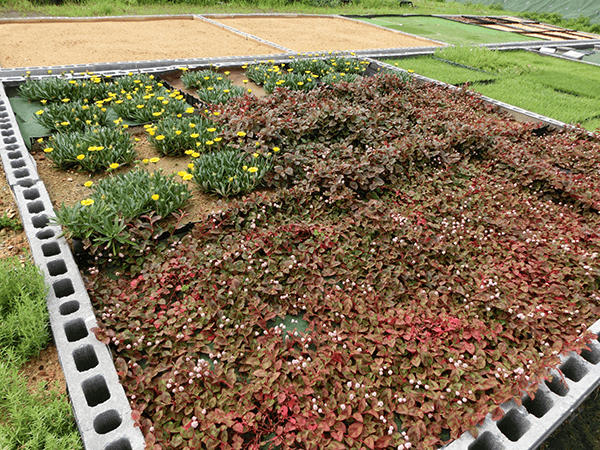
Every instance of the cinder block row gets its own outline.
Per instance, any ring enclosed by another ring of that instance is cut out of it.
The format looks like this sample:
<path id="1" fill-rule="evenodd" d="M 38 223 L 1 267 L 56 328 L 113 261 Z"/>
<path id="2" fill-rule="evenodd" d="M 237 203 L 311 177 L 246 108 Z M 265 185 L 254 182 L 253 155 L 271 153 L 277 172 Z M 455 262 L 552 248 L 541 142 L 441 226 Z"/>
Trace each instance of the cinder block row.
<path id="1" fill-rule="evenodd" d="M 60 227 L 52 222 L 54 215 L 52 203 L 20 135 L 2 85 L 0 85 L 0 125 L 9 124 L 4 130 L 14 131 L 15 142 L 3 143 L 0 153 L 7 178 L 15 196 L 25 231 L 29 241 L 34 261 L 44 273 L 49 290 L 47 300 L 51 326 L 74 412 L 83 443 L 87 450 L 143 450 L 144 438 L 139 428 L 135 428 L 129 403 L 121 385 L 108 347 L 96 339 L 91 329 L 97 326 L 93 308 L 77 266 Z"/>
<path id="2" fill-rule="evenodd" d="M 3 85 L 0 82 L 0 154 L 8 182 L 10 186 L 20 185 L 25 186 L 31 185 L 39 179 L 35 162 L 29 153 L 21 135 L 18 127 L 16 119 L 11 107 Z"/>
<path id="3" fill-rule="evenodd" d="M 514 401 L 508 402 L 501 406 L 505 413 L 504 418 L 494 422 L 489 415 L 478 428 L 479 435 L 476 439 L 468 432 L 442 449 L 447 450 L 536 450 L 559 425 L 600 385 L 600 343 L 594 341 L 578 355 L 575 351 L 561 358 L 562 362 L 552 373 L 552 380 L 541 385 L 533 398 L 526 395 L 522 398 L 522 406 L 518 406 Z M 590 328 L 596 335 L 600 334 L 600 320 Z"/>

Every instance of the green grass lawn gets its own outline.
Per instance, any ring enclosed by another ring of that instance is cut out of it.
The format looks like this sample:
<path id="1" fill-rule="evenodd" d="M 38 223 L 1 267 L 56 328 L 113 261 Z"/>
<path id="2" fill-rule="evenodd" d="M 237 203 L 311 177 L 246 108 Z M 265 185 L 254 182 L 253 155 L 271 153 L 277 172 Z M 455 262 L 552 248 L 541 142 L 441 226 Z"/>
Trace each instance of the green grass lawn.
<path id="1" fill-rule="evenodd" d="M 595 130 L 600 124 L 600 71 L 598 67 L 523 51 L 498 52 L 485 49 L 455 48 L 441 50 L 435 54 L 443 59 L 488 72 L 489 74 L 456 66 L 429 56 L 406 59 L 385 61 L 407 70 L 414 70 L 416 73 L 454 85 L 470 84 L 469 88 L 492 98 L 568 123 L 579 123 L 589 130 Z"/>
<path id="2" fill-rule="evenodd" d="M 400 17 L 386 16 L 388 17 L 366 18 L 361 20 L 374 24 L 404 32 L 451 44 L 462 45 L 492 43 L 530 41 L 539 39 L 508 32 L 500 31 L 480 26 L 461 23 L 450 20 L 433 17 L 414 16 L 410 17 Z"/>

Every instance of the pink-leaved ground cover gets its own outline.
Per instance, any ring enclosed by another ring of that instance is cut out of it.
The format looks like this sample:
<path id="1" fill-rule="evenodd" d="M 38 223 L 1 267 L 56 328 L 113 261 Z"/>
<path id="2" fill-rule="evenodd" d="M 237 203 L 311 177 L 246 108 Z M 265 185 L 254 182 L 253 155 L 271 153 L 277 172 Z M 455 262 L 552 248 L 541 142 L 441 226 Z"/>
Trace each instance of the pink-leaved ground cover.
<path id="1" fill-rule="evenodd" d="M 142 219 L 132 228 L 142 252 L 112 278 L 92 266 L 88 287 L 100 320 L 96 335 L 114 351 L 117 369 L 147 443 L 151 449 L 433 449 L 471 429 L 488 414 L 501 418 L 500 403 L 534 394 L 562 353 L 583 348 L 594 337 L 586 328 L 597 319 L 599 310 L 600 150 L 598 139 L 580 131 L 544 133 L 537 125 L 517 122 L 496 112 L 472 94 L 431 85 L 418 85 L 396 75 L 385 74 L 306 92 L 279 90 L 267 98 L 245 97 L 215 108 L 218 123 L 231 131 L 230 145 L 252 153 L 281 149 L 261 191 L 223 203 L 221 210 L 208 216 L 187 235 L 156 244 L 153 218 Z"/>

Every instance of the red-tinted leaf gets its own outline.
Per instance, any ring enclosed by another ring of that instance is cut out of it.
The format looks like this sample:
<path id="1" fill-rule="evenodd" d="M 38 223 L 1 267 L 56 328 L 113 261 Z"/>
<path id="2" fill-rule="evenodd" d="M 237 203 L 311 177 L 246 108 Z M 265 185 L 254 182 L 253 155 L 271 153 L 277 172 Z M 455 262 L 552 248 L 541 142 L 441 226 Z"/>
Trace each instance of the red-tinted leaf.
<path id="1" fill-rule="evenodd" d="M 365 438 L 363 442 L 369 449 L 373 450 L 375 447 L 375 442 L 373 437 L 369 436 Z"/>
<path id="2" fill-rule="evenodd" d="M 244 434 L 244 429 L 245 429 L 243 424 L 239 422 L 238 422 L 233 425 L 232 429 L 238 433 L 242 434 L 243 432 Z"/>
<path id="3" fill-rule="evenodd" d="M 354 439 L 356 439 L 362 434 L 363 428 L 363 424 L 360 422 L 355 422 L 348 427 L 348 435 Z"/>
<path id="4" fill-rule="evenodd" d="M 503 409 L 499 406 L 497 406 L 492 412 L 491 419 L 492 417 L 492 420 L 496 421 L 504 417 L 504 413 Z"/>

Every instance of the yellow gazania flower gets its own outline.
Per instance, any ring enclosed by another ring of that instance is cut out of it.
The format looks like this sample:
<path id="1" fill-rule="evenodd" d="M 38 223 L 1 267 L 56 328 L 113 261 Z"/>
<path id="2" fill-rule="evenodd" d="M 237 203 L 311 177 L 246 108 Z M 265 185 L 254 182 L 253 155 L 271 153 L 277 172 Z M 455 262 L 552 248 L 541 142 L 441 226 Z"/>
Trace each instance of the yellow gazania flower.
<path id="1" fill-rule="evenodd" d="M 44 110 L 39 110 L 34 114 L 39 115 L 40 115 L 44 113 Z"/>
<path id="2" fill-rule="evenodd" d="M 249 168 L 245 165 L 241 168 L 245 171 L 249 170 L 247 169 Z"/>
<path id="3" fill-rule="evenodd" d="M 136 137 L 133 139 L 137 142 L 141 141 L 139 140 L 141 139 Z"/>
<path id="4" fill-rule="evenodd" d="M 414 73 L 414 70 L 408 69 L 410 70 L 407 70 L 408 73 Z"/>
<path id="5" fill-rule="evenodd" d="M 260 155 L 259 154 L 255 152 L 252 156 L 255 158 L 256 158 Z"/>
<path id="6" fill-rule="evenodd" d="M 193 169 L 194 168 L 194 164 L 193 163 L 189 163 L 188 166 L 188 168 Z"/>
<path id="7" fill-rule="evenodd" d="M 152 195 L 152 200 L 156 201 L 161 197 L 157 194 Z"/>
<path id="8" fill-rule="evenodd" d="M 46 153 L 51 153 L 54 149 L 50 147 L 46 148 L 43 151 Z"/>
<path id="9" fill-rule="evenodd" d="M 213 145 L 214 143 L 215 142 L 211 140 L 207 140 L 205 144 L 209 146 Z"/>
<path id="10" fill-rule="evenodd" d="M 258 170 L 258 168 L 256 167 L 250 167 L 249 169 L 248 167 L 248 172 L 253 173 L 257 172 Z"/>
<path id="11" fill-rule="evenodd" d="M 301 81 L 297 83 L 299 86 L 302 86 L 304 83 Z"/>
<path id="12" fill-rule="evenodd" d="M 188 173 L 187 173 L 182 177 L 184 181 L 188 181 L 192 179 L 193 179 L 193 175 Z"/>
<path id="13" fill-rule="evenodd" d="M 165 136 L 161 134 L 161 135 L 156 136 L 155 139 L 160 141 L 165 139 Z"/>
<path id="14" fill-rule="evenodd" d="M 128 129 L 129 127 L 129 125 L 127 124 L 123 124 L 122 127 L 124 129 Z"/>
<path id="15" fill-rule="evenodd" d="M 194 152 L 190 155 L 194 158 L 198 158 L 200 155 L 200 153 L 196 152 Z"/>
<path id="16" fill-rule="evenodd" d="M 69 98 L 65 98 L 61 100 L 63 103 L 67 103 L 71 100 Z"/>
<path id="17" fill-rule="evenodd" d="M 176 130 L 175 133 L 177 135 L 181 135 L 182 131 L 180 130 Z"/>
<path id="18" fill-rule="evenodd" d="M 216 137 L 215 139 L 214 137 L 214 142 L 219 142 L 223 139 L 220 137 Z"/>
<path id="19" fill-rule="evenodd" d="M 147 159 L 143 159 L 142 161 L 144 164 L 148 164 L 149 163 L 149 159 L 145 158 Z"/>
<path id="20" fill-rule="evenodd" d="M 233 181 L 234 178 L 233 177 L 229 177 L 228 180 L 229 182 Z"/>
<path id="21" fill-rule="evenodd" d="M 199 133 L 194 133 L 190 134 L 190 137 L 195 139 L 199 137 Z"/>
<path id="22" fill-rule="evenodd" d="M 278 147 L 273 147 L 273 152 L 275 152 L 275 153 L 280 151 L 280 148 Z"/>
<path id="23" fill-rule="evenodd" d="M 145 107 L 146 106 L 142 104 L 138 104 L 137 106 L 136 104 L 136 108 L 141 109 Z"/>
<path id="24" fill-rule="evenodd" d="M 156 163 L 160 161 L 160 158 L 158 157 L 153 157 L 152 159 L 151 157 L 149 161 L 152 163 Z"/>
<path id="25" fill-rule="evenodd" d="M 94 149 L 97 151 L 100 151 L 104 149 L 104 147 L 102 146 L 98 146 Z"/>
<path id="26" fill-rule="evenodd" d="M 115 169 L 117 169 L 120 165 L 117 163 L 111 163 L 109 167 L 114 170 Z"/>
<path id="27" fill-rule="evenodd" d="M 212 127 L 211 128 L 207 128 L 207 130 L 205 131 L 211 132 L 215 132 L 216 130 L 216 128 Z"/>
<path id="28" fill-rule="evenodd" d="M 176 173 L 178 174 L 177 175 L 181 177 L 183 177 L 188 173 L 184 171 L 180 171 Z"/>
<path id="29" fill-rule="evenodd" d="M 169 102 L 169 100 L 166 100 L 166 99 L 162 101 L 162 104 L 167 105 Z"/>
<path id="30" fill-rule="evenodd" d="M 161 113 L 163 112 L 157 111 L 159 112 L 153 112 L 152 115 L 156 117 L 157 117 L 163 114 Z"/>
<path id="31" fill-rule="evenodd" d="M 89 206 L 93 204 L 94 204 L 94 200 L 89 198 L 87 199 L 85 199 L 80 202 L 82 206 Z"/>
<path id="32" fill-rule="evenodd" d="M 47 100 L 46 99 L 42 99 L 41 101 L 40 99 L 40 103 L 45 104 L 47 103 Z"/>
<path id="33" fill-rule="evenodd" d="M 192 155 L 190 154 L 194 153 L 194 151 L 190 149 L 191 150 L 186 150 L 184 153 L 188 155 Z"/>
<path id="34" fill-rule="evenodd" d="M 70 124 L 70 122 L 66 121 L 59 123 L 63 126 L 66 126 Z"/>
<path id="35" fill-rule="evenodd" d="M 231 91 L 228 89 L 224 89 L 223 91 L 224 93 L 228 93 Z"/>
<path id="36" fill-rule="evenodd" d="M 213 115 L 217 116 L 220 115 L 220 112 L 216 111 L 217 112 L 213 112 Z"/>
<path id="37" fill-rule="evenodd" d="M 90 152 L 92 152 L 96 150 L 97 148 L 94 146 L 89 146 L 87 150 Z"/>
<path id="38" fill-rule="evenodd" d="M 237 132 L 237 135 L 240 137 L 242 137 L 246 136 L 246 132 L 242 131 L 238 131 L 240 132 Z"/>
<path id="39" fill-rule="evenodd" d="M 88 181 L 84 183 L 84 186 L 87 187 L 91 187 L 93 185 L 93 181 Z"/>
<path id="40" fill-rule="evenodd" d="M 196 127 L 196 124 L 195 123 L 191 123 L 189 124 L 190 128 L 192 128 Z"/>
<path id="41" fill-rule="evenodd" d="M 193 113 L 195 109 L 192 107 L 190 107 L 185 110 L 186 113 L 191 114 Z"/>
<path id="42" fill-rule="evenodd" d="M 246 79 L 245 80 L 244 78 L 243 83 L 247 83 L 250 81 Z"/>
<path id="43" fill-rule="evenodd" d="M 38 144 L 39 143 L 42 143 L 44 140 L 44 138 L 41 138 L 37 139 Z"/>
<path id="44" fill-rule="evenodd" d="M 229 71 L 225 71 L 224 73 L 225 75 L 229 75 L 231 73 Z"/>

